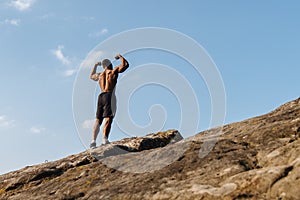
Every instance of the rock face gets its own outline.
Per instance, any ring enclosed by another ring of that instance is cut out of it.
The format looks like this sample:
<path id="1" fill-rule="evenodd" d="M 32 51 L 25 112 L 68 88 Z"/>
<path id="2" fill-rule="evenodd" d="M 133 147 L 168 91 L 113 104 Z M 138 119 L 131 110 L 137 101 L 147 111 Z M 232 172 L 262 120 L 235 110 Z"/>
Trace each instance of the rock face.
<path id="1" fill-rule="evenodd" d="M 129 138 L 104 146 L 56 161 L 28 167 L 0 176 L 0 199 L 151 199 L 265 199 L 300 199 L 300 98 L 282 106 L 267 114 L 247 120 L 202 132 L 190 138 L 183 139 L 178 131 L 172 130 L 148 135 L 141 138 Z"/>

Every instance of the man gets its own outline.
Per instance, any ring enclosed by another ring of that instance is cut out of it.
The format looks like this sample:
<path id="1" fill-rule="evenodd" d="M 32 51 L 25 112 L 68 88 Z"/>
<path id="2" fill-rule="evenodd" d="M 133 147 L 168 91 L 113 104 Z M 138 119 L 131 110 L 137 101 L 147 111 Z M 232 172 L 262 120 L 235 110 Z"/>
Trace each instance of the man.
<path id="1" fill-rule="evenodd" d="M 118 67 L 113 68 L 111 61 L 105 58 L 102 62 L 97 62 L 94 66 L 91 72 L 90 77 L 93 81 L 98 81 L 100 88 L 102 92 L 98 97 L 97 110 L 95 123 L 93 129 L 92 141 L 89 148 L 96 148 L 96 141 L 99 130 L 103 120 L 105 120 L 104 124 L 103 133 L 103 137 L 102 144 L 107 144 L 109 143 L 108 139 L 111 127 L 113 120 L 114 114 L 112 106 L 112 100 L 114 89 L 116 85 L 119 73 L 123 73 L 129 66 L 128 61 L 121 55 L 119 54 L 115 56 L 115 59 L 120 59 L 121 63 Z M 102 64 L 104 71 L 101 73 L 96 73 L 97 67 L 101 65 Z"/>

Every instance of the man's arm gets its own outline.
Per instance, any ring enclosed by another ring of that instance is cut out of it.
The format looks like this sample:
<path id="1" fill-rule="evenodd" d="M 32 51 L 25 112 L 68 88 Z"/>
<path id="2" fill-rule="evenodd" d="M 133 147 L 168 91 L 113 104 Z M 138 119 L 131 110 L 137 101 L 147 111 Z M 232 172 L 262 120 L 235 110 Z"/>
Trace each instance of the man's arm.
<path id="1" fill-rule="evenodd" d="M 119 54 L 115 56 L 116 59 L 120 59 L 121 63 L 120 65 L 115 68 L 115 69 L 118 73 L 122 73 L 129 67 L 129 63 L 128 62 L 122 55 Z"/>
<path id="2" fill-rule="evenodd" d="M 92 80 L 97 81 L 99 80 L 99 73 L 96 73 L 97 67 L 99 65 L 101 65 L 101 62 L 97 62 L 94 66 L 91 72 L 90 77 Z"/>

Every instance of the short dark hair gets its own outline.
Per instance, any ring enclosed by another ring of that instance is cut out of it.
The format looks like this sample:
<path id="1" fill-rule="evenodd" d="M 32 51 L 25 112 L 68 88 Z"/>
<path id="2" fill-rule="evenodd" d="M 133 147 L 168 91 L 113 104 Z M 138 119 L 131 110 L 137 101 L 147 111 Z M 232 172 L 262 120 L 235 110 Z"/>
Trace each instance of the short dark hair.
<path id="1" fill-rule="evenodd" d="M 109 59 L 104 59 L 102 62 L 103 69 L 104 68 L 112 69 L 112 64 L 110 60 Z"/>

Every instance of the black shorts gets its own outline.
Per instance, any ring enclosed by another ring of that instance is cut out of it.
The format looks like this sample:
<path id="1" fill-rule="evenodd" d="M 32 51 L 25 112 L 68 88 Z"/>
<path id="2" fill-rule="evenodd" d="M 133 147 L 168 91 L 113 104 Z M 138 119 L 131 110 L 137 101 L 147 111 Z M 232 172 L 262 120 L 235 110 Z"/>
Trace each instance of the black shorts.
<path id="1" fill-rule="evenodd" d="M 113 118 L 116 110 L 116 102 L 115 97 L 112 92 L 102 92 L 98 97 L 97 109 L 96 118 L 101 119 L 107 117 Z"/>

